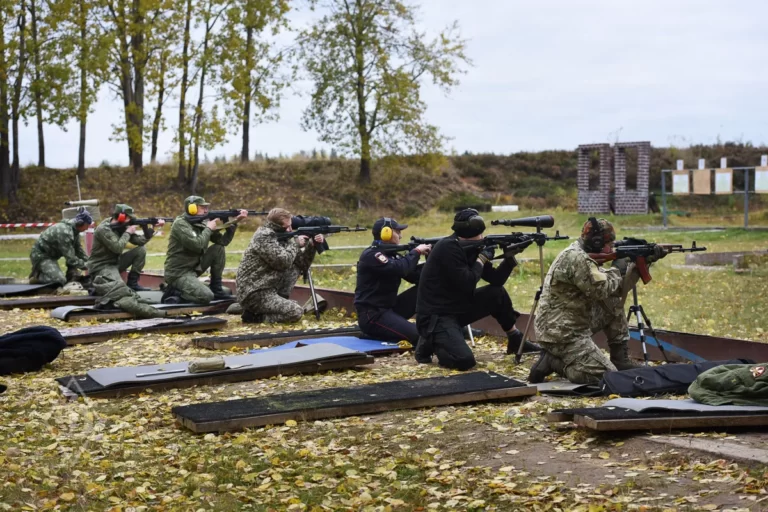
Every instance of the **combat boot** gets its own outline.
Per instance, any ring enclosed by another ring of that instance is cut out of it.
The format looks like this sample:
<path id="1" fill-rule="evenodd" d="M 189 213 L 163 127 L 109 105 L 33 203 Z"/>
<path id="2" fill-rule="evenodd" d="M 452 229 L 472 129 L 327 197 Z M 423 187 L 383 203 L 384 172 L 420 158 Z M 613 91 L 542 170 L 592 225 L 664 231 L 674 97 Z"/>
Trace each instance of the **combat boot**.
<path id="1" fill-rule="evenodd" d="M 629 358 L 627 342 L 623 343 L 615 343 L 609 345 L 610 359 L 614 366 L 619 370 L 628 370 L 642 367 Z"/>
<path id="2" fill-rule="evenodd" d="M 423 337 L 420 336 L 414 351 L 415 358 L 417 363 L 424 364 L 428 364 L 432 363 L 432 358 L 433 352 L 432 347 L 432 343 Z"/>
<path id="3" fill-rule="evenodd" d="M 165 289 L 161 299 L 161 304 L 168 304 L 175 305 L 181 303 L 181 299 L 180 292 L 175 287 L 168 285 Z"/>
<path id="4" fill-rule="evenodd" d="M 516 354 L 523 339 L 523 334 L 519 329 L 514 329 L 506 334 L 508 339 L 506 354 Z M 523 353 L 527 353 L 538 352 L 542 350 L 539 345 L 529 341 L 525 341 Z"/>
<path id="5" fill-rule="evenodd" d="M 260 313 L 256 314 L 251 312 L 247 310 L 243 310 L 241 317 L 242 323 L 264 323 L 265 319 L 265 315 Z"/>
<path id="6" fill-rule="evenodd" d="M 126 283 L 129 288 L 137 292 L 142 291 L 150 291 L 150 288 L 147 288 L 140 285 L 139 282 L 140 273 L 135 271 L 130 271 L 128 274 Z"/>
<path id="7" fill-rule="evenodd" d="M 554 358 L 548 351 L 542 351 L 539 358 L 531 368 L 528 378 L 529 383 L 535 384 L 544 382 L 546 377 L 556 371 L 553 366 Z"/>
<path id="8" fill-rule="evenodd" d="M 227 293 L 222 287 L 222 281 L 221 277 L 211 277 L 209 288 L 214 294 L 214 300 L 226 300 L 232 298 L 231 294 Z"/>

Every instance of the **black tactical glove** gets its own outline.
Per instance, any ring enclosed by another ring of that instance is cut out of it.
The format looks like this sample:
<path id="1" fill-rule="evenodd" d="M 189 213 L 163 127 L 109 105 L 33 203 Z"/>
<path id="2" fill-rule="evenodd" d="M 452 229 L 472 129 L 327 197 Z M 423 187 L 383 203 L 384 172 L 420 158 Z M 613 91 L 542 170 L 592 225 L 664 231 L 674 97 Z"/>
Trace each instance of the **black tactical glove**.
<path id="1" fill-rule="evenodd" d="M 478 256 L 478 261 L 480 261 L 482 265 L 484 265 L 492 260 L 495 256 L 495 249 L 492 247 L 485 247 Z"/>

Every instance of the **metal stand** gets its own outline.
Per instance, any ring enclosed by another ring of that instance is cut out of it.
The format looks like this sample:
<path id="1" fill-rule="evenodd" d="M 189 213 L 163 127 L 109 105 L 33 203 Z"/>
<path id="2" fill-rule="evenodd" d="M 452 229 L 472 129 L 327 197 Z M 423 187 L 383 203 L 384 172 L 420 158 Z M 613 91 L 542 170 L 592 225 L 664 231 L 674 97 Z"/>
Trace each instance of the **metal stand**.
<path id="1" fill-rule="evenodd" d="M 541 279 L 540 286 L 535 295 L 534 301 L 523 335 L 521 342 L 515 357 L 516 364 L 520 364 L 523 352 L 533 321 L 535 312 L 537 308 L 542 292 L 545 278 L 543 258 L 543 247 L 545 240 L 537 240 L 537 243 L 539 251 L 540 275 Z M 541 227 L 537 224 L 537 233 L 541 233 Z"/>
<path id="2" fill-rule="evenodd" d="M 309 284 L 310 292 L 316 319 L 320 320 L 320 313 L 318 305 L 318 302 L 313 282 L 311 273 L 311 269 L 307 269 L 307 270 L 304 274 L 304 281 Z"/>
<path id="3" fill-rule="evenodd" d="M 649 362 L 647 351 L 645 332 L 645 325 L 652 336 L 656 341 L 656 344 L 663 356 L 666 363 L 670 363 L 666 352 L 661 342 L 657 336 L 649 318 L 647 316 L 642 306 L 638 302 L 638 298 L 636 286 L 633 289 L 633 305 L 630 306 L 627 317 L 628 323 L 633 314 L 635 315 L 641 343 L 642 347 L 645 365 L 647 366 Z"/>
<path id="4" fill-rule="evenodd" d="M 467 329 L 470 341 L 472 345 L 472 347 L 475 347 L 476 346 L 473 333 L 472 330 L 471 325 L 468 324 L 466 327 L 467 327 Z"/>

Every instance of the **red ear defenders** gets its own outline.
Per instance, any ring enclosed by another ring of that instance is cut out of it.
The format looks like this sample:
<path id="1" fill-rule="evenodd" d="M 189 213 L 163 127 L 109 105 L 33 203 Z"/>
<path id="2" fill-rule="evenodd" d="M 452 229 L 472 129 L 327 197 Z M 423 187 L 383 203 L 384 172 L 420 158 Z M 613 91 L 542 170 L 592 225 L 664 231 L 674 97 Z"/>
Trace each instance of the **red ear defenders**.
<path id="1" fill-rule="evenodd" d="M 122 212 L 117 215 L 116 220 L 120 223 L 124 223 L 128 221 L 129 219 L 129 217 L 123 212 Z"/>
<path id="2" fill-rule="evenodd" d="M 384 219 L 385 223 L 381 230 L 380 235 L 380 239 L 385 242 L 391 241 L 393 235 L 392 222 L 392 218 L 385 217 Z"/>

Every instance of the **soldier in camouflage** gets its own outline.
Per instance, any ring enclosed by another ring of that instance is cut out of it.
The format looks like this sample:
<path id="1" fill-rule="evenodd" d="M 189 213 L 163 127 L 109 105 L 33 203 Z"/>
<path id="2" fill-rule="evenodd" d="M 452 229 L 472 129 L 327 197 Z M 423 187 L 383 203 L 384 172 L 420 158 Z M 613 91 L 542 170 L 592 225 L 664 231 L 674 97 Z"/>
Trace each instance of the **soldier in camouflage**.
<path id="1" fill-rule="evenodd" d="M 185 213 L 174 220 L 170 233 L 164 271 L 165 280 L 169 287 L 163 297 L 164 303 L 178 303 L 182 301 L 205 305 L 214 300 L 226 299 L 232 297 L 222 289 L 222 276 L 226 260 L 225 247 L 232 241 L 239 221 L 247 217 L 247 210 L 241 210 L 237 218 L 221 232 L 218 219 L 204 220 L 209 204 L 204 198 L 197 196 L 186 197 L 184 205 Z M 210 269 L 210 286 L 205 286 L 198 278 L 203 272 Z"/>
<path id="2" fill-rule="evenodd" d="M 137 225 L 126 225 L 134 216 L 133 208 L 124 204 L 117 204 L 111 218 L 103 221 L 94 231 L 94 240 L 91 254 L 87 263 L 89 273 L 93 278 L 94 293 L 99 297 L 96 302 L 96 309 L 105 309 L 118 308 L 140 318 L 153 318 L 166 316 L 163 311 L 153 308 L 142 300 L 135 292 L 148 290 L 138 285 L 139 275 L 146 262 L 146 250 L 145 245 L 155 232 L 150 226 L 142 226 L 144 235 L 136 234 Z M 130 267 L 127 283 L 122 280 L 120 273 Z M 123 252 L 128 243 L 135 245 L 133 249 Z M 157 225 L 163 225 L 164 221 L 160 220 Z"/>
<path id="3" fill-rule="evenodd" d="M 93 246 L 87 264 L 89 274 L 95 277 L 101 275 L 108 275 L 114 280 L 121 280 L 120 273 L 130 268 L 127 278 L 127 286 L 135 291 L 145 291 L 149 289 L 139 286 L 139 277 L 146 261 L 146 249 L 145 244 L 155 235 L 152 226 L 142 226 L 143 234 L 136 234 L 137 226 L 128 224 L 134 217 L 134 209 L 128 205 L 118 203 L 111 218 L 103 221 L 94 231 L 94 237 Z M 125 252 L 126 247 L 130 243 L 136 247 Z M 158 226 L 164 225 L 164 221 L 159 219 Z"/>
<path id="4" fill-rule="evenodd" d="M 304 313 L 304 308 L 288 298 L 299 276 L 304 274 L 310 267 L 316 253 L 315 246 L 324 243 L 323 235 L 316 235 L 311 242 L 307 236 L 301 236 L 278 240 L 277 233 L 290 232 L 292 216 L 289 212 L 281 208 L 275 208 L 269 212 L 265 224 L 255 232 L 239 266 L 236 277 L 238 303 L 243 307 L 242 320 L 247 323 L 285 323 L 298 321 Z"/>
<path id="5" fill-rule="evenodd" d="M 605 270 L 590 254 L 612 252 L 616 232 L 608 220 L 591 218 L 584 224 L 581 237 L 562 252 L 552 264 L 546 277 L 534 323 L 538 341 L 544 350 L 528 376 L 531 383 L 543 382 L 546 376 L 554 371 L 574 383 L 585 384 L 598 383 L 604 372 L 637 367 L 628 357 L 629 331 L 623 303 L 640 276 L 633 263 L 627 262 L 624 276 L 618 266 Z M 610 352 L 610 359 L 593 343 L 592 334 L 601 330 L 607 335 Z M 661 250 L 656 256 L 647 258 L 650 263 L 665 255 Z"/>
<path id="6" fill-rule="evenodd" d="M 87 256 L 80 243 L 80 233 L 85 232 L 93 221 L 91 216 L 85 208 L 81 208 L 75 218 L 61 221 L 45 230 L 36 241 L 31 251 L 30 256 L 32 270 L 29 277 L 30 283 L 55 283 L 62 286 L 78 277 L 81 271 L 86 268 Z M 65 260 L 67 270 L 65 275 L 59 267 L 58 261 L 62 256 Z"/>

